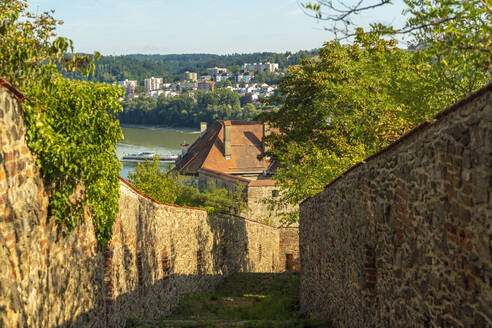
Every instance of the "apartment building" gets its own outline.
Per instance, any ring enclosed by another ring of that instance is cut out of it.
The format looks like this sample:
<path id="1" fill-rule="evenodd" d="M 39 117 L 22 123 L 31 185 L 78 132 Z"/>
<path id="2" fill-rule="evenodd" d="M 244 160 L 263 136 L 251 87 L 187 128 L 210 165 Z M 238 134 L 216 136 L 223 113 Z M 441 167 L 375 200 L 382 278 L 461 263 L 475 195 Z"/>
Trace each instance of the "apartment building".
<path id="1" fill-rule="evenodd" d="M 161 78 L 156 78 L 152 77 L 148 79 L 146 79 L 144 80 L 144 84 L 146 89 L 149 91 L 156 90 L 160 89 L 163 83 L 163 79 Z"/>
<path id="2" fill-rule="evenodd" d="M 211 81 L 204 81 L 202 82 L 198 82 L 197 89 L 200 90 L 208 91 L 213 92 L 215 91 L 215 82 Z"/>
<path id="3" fill-rule="evenodd" d="M 198 76 L 196 72 L 192 72 L 186 71 L 184 74 L 184 80 L 188 81 L 192 81 L 196 82 L 198 78 Z"/>
<path id="4" fill-rule="evenodd" d="M 247 71 L 252 71 L 263 72 L 267 71 L 270 72 L 274 72 L 279 70 L 279 64 L 277 63 L 273 63 L 268 62 L 264 63 L 244 63 L 241 67 L 242 70 Z"/>

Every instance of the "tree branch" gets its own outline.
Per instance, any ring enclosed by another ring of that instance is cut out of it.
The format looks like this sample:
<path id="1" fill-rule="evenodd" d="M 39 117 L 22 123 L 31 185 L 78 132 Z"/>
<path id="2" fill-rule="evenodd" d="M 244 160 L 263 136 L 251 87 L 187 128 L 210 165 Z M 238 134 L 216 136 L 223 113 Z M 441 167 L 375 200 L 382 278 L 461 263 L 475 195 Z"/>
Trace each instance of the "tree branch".
<path id="1" fill-rule="evenodd" d="M 484 1 L 486 0 L 479 0 L 480 2 L 481 3 L 482 3 L 490 15 L 492 15 L 492 8 Z"/>
<path id="2" fill-rule="evenodd" d="M 332 0 L 327 1 L 325 0 L 321 0 L 317 1 L 320 6 L 324 6 L 333 11 L 334 11 L 340 14 L 336 15 L 328 15 L 321 11 L 321 9 L 318 10 L 308 7 L 312 6 L 311 2 L 306 3 L 301 0 L 297 0 L 298 4 L 308 16 L 315 18 L 319 20 L 330 21 L 343 21 L 349 16 L 353 14 L 358 14 L 364 11 L 374 9 L 391 3 L 391 0 L 379 0 L 380 2 L 362 7 L 361 6 L 365 0 L 360 0 L 356 5 L 352 6 L 348 6 L 344 4 L 339 2 L 341 6 L 346 9 L 340 9 L 334 6 Z M 310 13 L 312 11 L 317 13 L 314 15 Z"/>

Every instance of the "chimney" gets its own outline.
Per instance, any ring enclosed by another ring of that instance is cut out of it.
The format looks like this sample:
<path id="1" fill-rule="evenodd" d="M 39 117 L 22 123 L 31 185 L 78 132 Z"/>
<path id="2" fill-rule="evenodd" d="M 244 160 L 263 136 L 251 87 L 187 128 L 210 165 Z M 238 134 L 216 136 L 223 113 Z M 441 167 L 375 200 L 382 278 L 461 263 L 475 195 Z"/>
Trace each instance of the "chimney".
<path id="1" fill-rule="evenodd" d="M 231 122 L 229 121 L 224 121 L 224 155 L 226 159 L 230 159 L 231 157 L 231 147 L 232 149 L 231 140 Z"/>
<path id="2" fill-rule="evenodd" d="M 270 127 L 268 123 L 269 122 L 264 122 L 263 125 L 263 138 L 269 136 L 270 134 Z M 264 141 L 262 139 L 263 147 L 264 147 L 263 151 L 265 152 L 269 150 L 265 145 Z M 268 157 L 264 157 L 268 160 L 271 159 Z"/>
<path id="3" fill-rule="evenodd" d="M 200 125 L 200 137 L 201 137 L 206 133 L 207 129 L 207 122 L 201 122 Z"/>
<path id="4" fill-rule="evenodd" d="M 189 144 L 183 143 L 182 145 L 181 143 L 182 151 L 182 156 L 183 156 L 187 153 Z"/>

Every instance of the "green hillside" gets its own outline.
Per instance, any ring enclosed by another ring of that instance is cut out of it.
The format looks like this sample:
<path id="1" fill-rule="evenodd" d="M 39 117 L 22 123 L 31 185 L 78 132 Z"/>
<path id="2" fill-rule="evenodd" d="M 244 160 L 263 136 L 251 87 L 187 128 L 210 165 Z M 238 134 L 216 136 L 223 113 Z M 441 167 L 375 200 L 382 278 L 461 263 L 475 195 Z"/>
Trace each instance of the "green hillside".
<path id="1" fill-rule="evenodd" d="M 137 80 L 142 85 L 144 79 L 152 76 L 164 78 L 166 82 L 172 82 L 180 79 L 185 71 L 197 72 L 200 74 L 205 74 L 208 67 L 227 67 L 231 72 L 239 71 L 240 67 L 243 63 L 266 62 L 275 62 L 279 64 L 281 70 L 291 65 L 297 64 L 299 59 L 316 56 L 318 49 L 306 51 L 279 53 L 264 52 L 260 53 L 244 54 L 219 55 L 209 54 L 186 54 L 152 55 L 137 54 L 117 56 L 102 56 L 96 64 L 95 75 L 90 79 L 99 82 L 106 82 L 110 83 L 126 79 Z"/>

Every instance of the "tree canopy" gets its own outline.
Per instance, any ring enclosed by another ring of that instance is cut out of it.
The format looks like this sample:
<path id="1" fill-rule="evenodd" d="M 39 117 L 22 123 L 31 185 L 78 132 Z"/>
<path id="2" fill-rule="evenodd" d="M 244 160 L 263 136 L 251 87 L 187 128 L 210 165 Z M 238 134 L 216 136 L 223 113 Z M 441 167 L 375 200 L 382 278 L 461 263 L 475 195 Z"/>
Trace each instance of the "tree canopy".
<path id="1" fill-rule="evenodd" d="M 206 92 L 202 90 L 198 90 L 193 94 L 186 93 L 175 97 L 166 97 L 162 94 L 158 99 L 150 98 L 136 98 L 132 100 L 128 100 L 123 103 L 125 109 L 119 116 L 121 122 L 131 124 L 143 124 L 173 126 L 198 127 L 200 122 L 207 122 L 211 123 L 218 119 L 235 120 L 253 120 L 260 112 L 251 104 L 247 104 L 243 107 L 240 106 L 240 100 L 238 94 L 228 89 L 218 89 L 214 92 Z"/>
<path id="2" fill-rule="evenodd" d="M 407 19 L 405 24 L 401 27 L 373 22 L 367 32 L 380 34 L 398 40 L 399 36 L 404 34 L 410 38 L 409 43 L 409 49 L 425 49 L 426 52 L 434 54 L 434 59 L 442 63 L 446 68 L 441 69 L 443 77 L 448 76 L 440 83 L 448 83 L 450 88 L 463 88 L 463 84 L 456 83 L 454 76 L 468 75 L 467 93 L 476 87 L 474 71 L 492 70 L 492 2 L 488 0 L 403 0 L 405 8 L 402 14 Z M 313 1 L 300 1 L 301 6 L 305 9 L 308 14 L 312 14 L 319 20 L 324 20 L 328 22 L 327 30 L 333 32 L 337 40 L 356 36 L 358 27 L 357 15 L 363 12 L 392 4 L 393 0 L 364 0 L 343 2 L 320 0 Z"/>
<path id="3" fill-rule="evenodd" d="M 277 160 L 282 164 L 275 177 L 284 192 L 274 201 L 281 206 L 284 202 L 297 203 L 321 190 L 325 185 L 351 166 L 395 140 L 421 122 L 490 80 L 490 74 L 485 70 L 476 70 L 470 75 L 467 67 L 462 67 L 451 80 L 447 73 L 448 66 L 436 59 L 435 52 L 420 50 L 406 50 L 398 48 L 395 41 L 382 39 L 378 33 L 366 33 L 359 29 L 353 44 L 342 44 L 337 41 L 326 42 L 316 58 L 304 60 L 299 65 L 290 67 L 286 76 L 279 83 L 279 96 L 272 100 L 280 104 L 279 111 L 264 113 L 259 117 L 278 131 L 265 138 L 268 150 L 265 155 Z"/>

